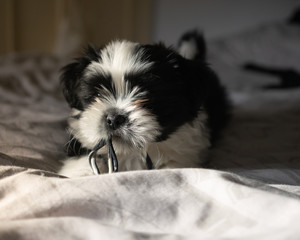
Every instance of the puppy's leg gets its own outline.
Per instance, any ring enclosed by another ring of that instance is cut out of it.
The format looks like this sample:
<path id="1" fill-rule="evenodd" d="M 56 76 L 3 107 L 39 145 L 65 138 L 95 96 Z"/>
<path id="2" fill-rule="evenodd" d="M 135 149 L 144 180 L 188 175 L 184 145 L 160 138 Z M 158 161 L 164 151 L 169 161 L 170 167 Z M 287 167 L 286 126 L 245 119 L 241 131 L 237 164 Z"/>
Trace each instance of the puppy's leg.
<path id="1" fill-rule="evenodd" d="M 94 174 L 89 164 L 88 158 L 87 154 L 83 156 L 79 157 L 74 157 L 64 160 L 63 165 L 58 174 L 72 178 L 79 177 L 94 175 Z M 99 167 L 101 172 L 107 172 L 107 168 L 103 162 L 104 161 L 99 162 L 99 160 L 98 159 L 97 164 Z"/>

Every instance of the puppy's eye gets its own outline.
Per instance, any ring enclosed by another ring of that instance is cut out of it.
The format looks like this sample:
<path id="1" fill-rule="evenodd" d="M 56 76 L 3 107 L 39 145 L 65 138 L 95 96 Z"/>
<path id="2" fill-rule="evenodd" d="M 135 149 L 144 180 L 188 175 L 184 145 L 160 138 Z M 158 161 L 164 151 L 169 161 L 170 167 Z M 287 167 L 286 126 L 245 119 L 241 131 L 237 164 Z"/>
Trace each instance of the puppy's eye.
<path id="1" fill-rule="evenodd" d="M 101 97 L 101 94 L 99 93 L 97 93 L 97 97 Z"/>

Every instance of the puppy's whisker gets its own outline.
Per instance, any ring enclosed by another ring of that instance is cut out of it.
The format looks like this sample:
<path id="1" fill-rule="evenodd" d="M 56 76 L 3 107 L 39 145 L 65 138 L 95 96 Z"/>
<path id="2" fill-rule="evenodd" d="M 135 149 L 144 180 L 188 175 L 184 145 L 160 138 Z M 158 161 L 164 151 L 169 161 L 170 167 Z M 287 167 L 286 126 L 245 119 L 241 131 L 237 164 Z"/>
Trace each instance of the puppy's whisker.
<path id="1" fill-rule="evenodd" d="M 76 146 L 75 148 L 77 142 L 79 141 L 76 139 L 75 140 L 73 143 L 73 147 L 72 150 L 75 151 L 76 150 Z M 80 151 L 79 150 L 79 152 L 80 152 Z"/>
<path id="2" fill-rule="evenodd" d="M 74 139 L 77 139 L 73 136 L 65 145 L 66 150 L 68 153 L 71 146 L 71 144 Z"/>

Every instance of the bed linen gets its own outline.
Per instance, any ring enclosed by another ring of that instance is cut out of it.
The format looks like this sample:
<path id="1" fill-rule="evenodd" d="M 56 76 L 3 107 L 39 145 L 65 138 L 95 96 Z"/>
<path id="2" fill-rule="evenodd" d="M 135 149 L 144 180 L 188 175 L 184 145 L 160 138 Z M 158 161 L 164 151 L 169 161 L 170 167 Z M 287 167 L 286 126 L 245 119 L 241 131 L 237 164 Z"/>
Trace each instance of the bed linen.
<path id="1" fill-rule="evenodd" d="M 70 179 L 56 174 L 65 155 L 64 148 L 68 140 L 66 121 L 69 111 L 60 91 L 58 76 L 60 67 L 65 64 L 66 60 L 49 56 L 31 55 L 14 55 L 0 57 L 0 239 L 175 239 L 299 239 L 300 195 L 300 88 L 267 90 L 262 86 L 279 81 L 276 77 L 246 71 L 242 66 L 248 62 L 252 62 L 278 68 L 292 68 L 300 71 L 300 28 L 283 23 L 274 23 L 211 42 L 209 46 L 209 60 L 220 76 L 234 105 L 231 123 L 223 133 L 223 137 L 212 150 L 209 168 L 136 171 Z"/>

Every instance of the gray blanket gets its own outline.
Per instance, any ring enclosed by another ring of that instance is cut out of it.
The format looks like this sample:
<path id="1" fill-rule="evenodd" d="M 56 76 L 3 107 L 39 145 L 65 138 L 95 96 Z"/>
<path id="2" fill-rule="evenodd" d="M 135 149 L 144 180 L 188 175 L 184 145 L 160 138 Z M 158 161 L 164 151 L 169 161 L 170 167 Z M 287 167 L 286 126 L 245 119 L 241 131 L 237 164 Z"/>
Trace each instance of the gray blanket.
<path id="1" fill-rule="evenodd" d="M 239 66 L 246 60 L 258 61 L 265 64 L 281 63 L 299 67 L 300 53 L 299 54 L 300 33 L 298 29 L 280 24 L 275 24 L 210 44 L 210 60 L 228 88 L 230 96 L 235 107 L 232 121 L 211 153 L 210 169 L 189 169 L 138 171 L 109 174 L 71 179 L 56 174 L 65 155 L 64 146 L 67 142 L 66 119 L 70 111 L 60 92 L 58 79 L 59 69 L 66 61 L 47 56 L 5 56 L 0 59 L 0 239 L 202 239 L 299 239 L 300 195 L 300 89 L 278 90 L 263 91 L 260 86 L 278 79 L 244 71 Z M 276 54 L 280 53 L 280 59 L 269 58 L 269 54 L 275 54 L 270 45 L 270 38 L 276 47 Z M 297 43 L 297 48 L 293 49 L 293 43 Z"/>

